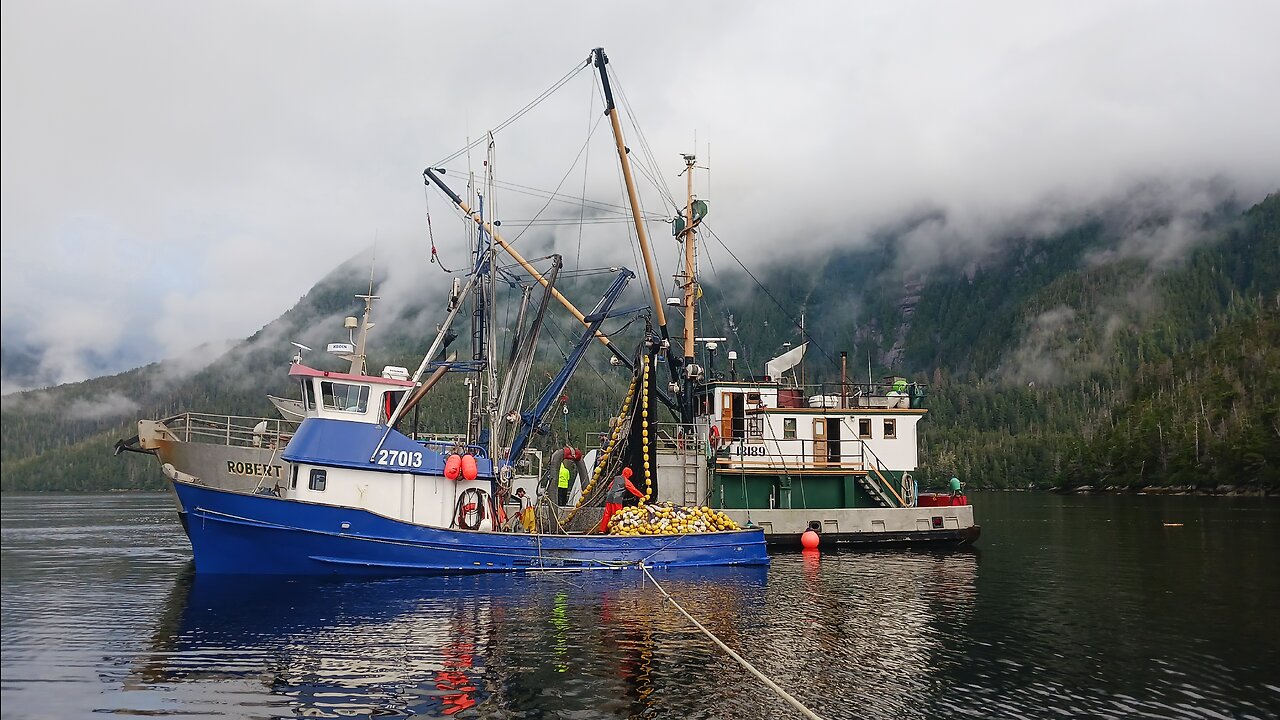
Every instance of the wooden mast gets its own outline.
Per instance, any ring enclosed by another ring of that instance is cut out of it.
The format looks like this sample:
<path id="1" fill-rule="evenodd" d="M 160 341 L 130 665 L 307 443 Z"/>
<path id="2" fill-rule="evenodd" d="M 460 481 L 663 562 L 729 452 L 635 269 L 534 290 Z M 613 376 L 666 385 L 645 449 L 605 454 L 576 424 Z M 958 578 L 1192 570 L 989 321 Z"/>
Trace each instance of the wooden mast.
<path id="1" fill-rule="evenodd" d="M 628 151 L 623 138 L 621 125 L 605 66 L 609 62 L 602 48 L 595 48 L 592 52 L 595 65 L 599 70 L 605 101 L 605 110 L 610 119 L 634 223 L 650 289 L 651 301 L 673 380 L 677 380 L 682 373 L 684 363 L 671 346 L 664 308 L 656 275 L 655 264 L 642 218 L 638 195 L 630 165 Z M 685 395 L 680 402 L 682 421 L 686 420 L 685 416 L 691 413 L 693 399 Z"/>
<path id="2" fill-rule="evenodd" d="M 695 240 L 693 209 L 693 174 L 696 158 L 693 154 L 683 155 L 686 165 L 687 183 L 686 226 L 683 232 L 684 238 L 685 269 L 683 302 L 685 315 L 684 322 L 684 356 L 687 365 L 694 361 L 695 347 L 695 330 L 696 294 L 697 290 Z"/>
<path id="3" fill-rule="evenodd" d="M 605 67 L 608 61 L 602 48 L 597 48 L 592 51 L 600 74 L 605 98 L 606 113 L 610 119 L 630 205 L 650 288 L 652 302 L 656 318 L 665 338 L 666 334 L 666 319 L 656 277 L 655 267 L 640 209 L 638 196 L 629 160 L 629 154 L 624 142 L 619 116 L 613 99 L 610 85 Z"/>

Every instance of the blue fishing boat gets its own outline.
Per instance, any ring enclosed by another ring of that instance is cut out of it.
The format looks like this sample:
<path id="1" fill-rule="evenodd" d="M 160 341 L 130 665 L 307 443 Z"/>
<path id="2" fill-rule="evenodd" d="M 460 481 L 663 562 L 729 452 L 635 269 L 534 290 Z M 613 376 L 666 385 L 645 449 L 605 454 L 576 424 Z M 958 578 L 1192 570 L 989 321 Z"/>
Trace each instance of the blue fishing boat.
<path id="1" fill-rule="evenodd" d="M 288 373 L 300 386 L 302 420 L 279 456 L 283 471 L 249 489 L 226 487 L 216 478 L 205 479 L 171 463 L 163 464 L 192 546 L 197 573 L 231 574 L 338 575 L 433 574 L 554 570 L 610 570 L 767 564 L 764 535 L 759 528 L 741 529 L 726 516 L 708 508 L 663 507 L 610 519 L 618 500 L 605 504 L 606 487 L 635 473 L 633 509 L 657 502 L 658 438 L 650 435 L 649 408 L 658 406 L 657 368 L 670 348 L 669 340 L 649 323 L 635 353 L 622 352 L 600 329 L 608 319 L 647 311 L 639 307 L 614 312 L 613 305 L 635 273 L 619 267 L 592 312 L 580 313 L 555 288 L 562 264 L 559 255 L 548 256 L 550 268 L 540 269 L 517 253 L 484 215 L 483 199 L 473 209 L 430 167 L 423 180 L 445 192 L 474 224 L 469 273 L 454 280 L 446 315 L 416 371 L 388 366 L 379 377 L 365 374 L 365 344 L 373 287 L 365 298 L 365 316 L 358 342 L 331 344 L 330 351 L 352 361 L 350 372 L 326 371 L 295 361 Z M 526 507 L 515 483 L 530 440 L 546 430 L 545 420 L 590 346 L 598 341 L 610 350 L 614 364 L 632 369 L 632 382 L 607 444 L 584 473 L 592 475 L 574 508 L 546 502 Z M 453 436 L 423 439 L 400 425 L 449 371 L 470 374 L 467 427 Z M 560 369 L 528 408 L 522 404 L 547 306 L 553 298 L 568 306 L 583 329 Z M 510 354 L 500 362 L 489 337 L 493 329 L 498 252 L 506 253 L 544 291 L 535 308 L 527 291 L 515 324 Z M 462 361 L 444 353 L 455 335 L 449 330 L 464 308 L 471 308 L 474 358 Z M 607 102 L 625 175 L 631 177 L 612 99 Z M 602 51 L 593 53 L 608 95 Z"/>
<path id="2" fill-rule="evenodd" d="M 166 463 L 163 467 L 182 510 L 198 573 L 367 575 L 415 573 L 457 573 L 544 570 L 599 570 L 647 567 L 687 567 L 768 563 L 760 529 L 642 535 L 600 534 L 594 519 L 557 533 L 533 532 L 502 511 L 509 494 L 510 463 L 494 463 L 485 445 L 411 438 L 395 429 L 396 421 L 428 385 L 409 380 L 324 371 L 295 363 L 289 374 L 300 381 L 306 417 L 281 455 L 291 470 L 277 484 L 249 492 L 212 487 Z M 630 273 L 624 269 L 597 310 L 569 360 L 532 411 L 522 414 L 510 454 L 519 457 L 551 398 L 558 396 Z M 654 353 L 642 354 L 642 366 L 653 362 Z M 640 392 L 632 405 L 641 406 L 646 393 Z M 653 376 L 641 367 L 639 375 Z"/>

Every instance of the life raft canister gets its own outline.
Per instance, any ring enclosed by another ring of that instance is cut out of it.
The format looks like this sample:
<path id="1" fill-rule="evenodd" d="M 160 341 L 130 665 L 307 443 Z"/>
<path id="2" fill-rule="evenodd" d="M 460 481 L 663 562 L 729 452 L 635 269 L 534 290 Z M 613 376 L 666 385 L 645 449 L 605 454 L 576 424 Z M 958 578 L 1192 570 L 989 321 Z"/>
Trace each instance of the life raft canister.
<path id="1" fill-rule="evenodd" d="M 444 476 L 450 480 L 457 480 L 461 474 L 462 466 L 462 456 L 456 454 L 452 454 L 447 458 L 444 468 Z"/>

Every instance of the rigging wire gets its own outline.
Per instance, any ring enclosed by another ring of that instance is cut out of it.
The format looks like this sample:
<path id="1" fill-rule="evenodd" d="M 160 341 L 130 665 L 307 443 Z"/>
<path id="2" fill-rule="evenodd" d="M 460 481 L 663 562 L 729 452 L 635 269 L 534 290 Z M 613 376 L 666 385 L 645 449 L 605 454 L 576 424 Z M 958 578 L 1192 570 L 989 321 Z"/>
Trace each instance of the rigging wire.
<path id="1" fill-rule="evenodd" d="M 728 317 L 730 309 L 726 303 L 718 308 L 718 314 L 725 314 L 725 326 L 732 335 L 737 346 L 744 355 L 744 361 L 748 367 L 757 367 L 756 363 L 757 359 L 748 344 L 743 343 L 736 324 L 729 322 Z M 703 256 L 711 268 L 716 285 L 721 286 L 717 268 L 710 253 L 705 253 Z M 704 303 L 709 306 L 714 306 L 710 295 Z M 704 312 L 702 317 L 706 317 L 708 313 Z"/>
<path id="2" fill-rule="evenodd" d="M 610 72 L 614 79 L 613 85 L 617 90 L 623 106 L 626 110 L 628 123 L 634 132 L 637 143 L 648 163 L 647 168 L 641 163 L 636 163 L 668 205 L 668 209 L 675 213 L 683 204 L 676 201 L 674 195 L 666 185 L 658 180 L 662 174 L 657 170 L 660 166 L 652 149 L 638 121 L 638 116 L 632 107 L 626 94 L 625 89 L 616 71 L 611 69 Z"/>
<path id="3" fill-rule="evenodd" d="M 633 260 L 637 269 L 647 267 L 647 263 L 639 255 L 639 242 L 634 228 L 629 226 L 628 232 Z M 628 197 L 624 175 L 621 161 L 614 166 L 622 197 Z M 609 69 L 607 70 L 614 79 L 613 86 L 626 106 L 625 95 L 620 85 L 616 73 Z M 650 288 L 648 273 L 643 274 L 645 288 L 651 295 L 662 288 Z M 656 277 L 662 277 L 661 267 L 655 254 L 654 262 Z M 646 216 L 641 207 L 639 218 L 634 219 L 639 222 L 644 222 Z M 595 81 L 599 83 L 598 73 L 595 77 Z M 641 196 L 637 191 L 637 199 Z"/>
<path id="4" fill-rule="evenodd" d="M 514 244 L 538 219 L 548 208 L 560 189 L 568 179 L 569 175 L 577 165 L 579 158 L 582 158 L 596 130 L 599 126 L 599 119 L 593 127 L 592 127 L 586 139 L 558 184 L 540 210 L 536 213 L 534 217 L 510 242 Z"/>
<path id="5" fill-rule="evenodd" d="M 579 206 L 579 224 L 585 220 L 587 182 L 589 174 L 589 162 L 590 156 L 588 144 L 584 157 L 583 164 L 581 199 Z M 589 88 L 588 101 L 588 139 L 594 134 L 595 123 L 590 121 L 594 113 L 595 99 L 598 94 L 594 88 Z M 583 237 L 583 231 L 581 223 L 579 228 L 575 258 L 575 270 L 579 269 L 581 260 L 581 252 Z M 596 124 L 601 120 L 597 119 Z"/>
<path id="6" fill-rule="evenodd" d="M 640 568 L 664 598 L 668 601 L 691 623 L 741 666 L 761 681 L 782 699 L 806 717 L 812 720 L 823 720 L 823 718 L 809 709 L 798 700 L 757 669 L 748 661 L 733 650 L 713 633 L 704 626 L 687 611 L 658 582 L 649 570 L 648 566 L 641 564 Z"/>
<path id="7" fill-rule="evenodd" d="M 785 307 L 773 294 L 732 251 L 724 241 L 703 222 L 703 226 L 708 232 L 755 283 L 784 315 L 788 320 L 801 329 L 801 335 L 834 365 L 836 362 L 834 357 L 824 348 L 818 342 L 798 320 L 788 312 Z"/>
<path id="8" fill-rule="evenodd" d="M 429 198 L 432 190 L 424 184 L 424 198 L 426 206 L 426 219 L 429 238 L 431 248 L 430 263 L 439 265 L 442 271 L 448 274 L 452 274 L 458 271 L 446 268 L 443 262 L 439 257 L 438 250 L 434 238 L 431 217 L 431 212 Z"/>
<path id="9" fill-rule="evenodd" d="M 487 137 L 500 131 L 522 117 L 557 91 L 561 87 L 584 69 L 591 66 L 591 58 L 588 57 L 550 87 L 491 130 L 486 136 L 469 143 L 462 148 L 431 166 L 438 167 L 454 160 L 469 152 L 474 147 L 484 142 Z"/>
<path id="10" fill-rule="evenodd" d="M 630 220 L 630 207 L 600 200 L 587 199 L 572 195 L 559 194 L 543 189 L 509 181 L 498 180 L 493 184 L 497 188 L 520 194 L 541 198 L 552 197 L 557 202 L 576 207 L 581 205 L 605 213 L 612 213 Z M 668 217 L 657 214 L 650 214 L 645 216 L 647 220 L 656 221 L 660 220 L 667 221 Z M 442 168 L 451 173 L 459 174 L 463 171 L 456 169 Z"/>

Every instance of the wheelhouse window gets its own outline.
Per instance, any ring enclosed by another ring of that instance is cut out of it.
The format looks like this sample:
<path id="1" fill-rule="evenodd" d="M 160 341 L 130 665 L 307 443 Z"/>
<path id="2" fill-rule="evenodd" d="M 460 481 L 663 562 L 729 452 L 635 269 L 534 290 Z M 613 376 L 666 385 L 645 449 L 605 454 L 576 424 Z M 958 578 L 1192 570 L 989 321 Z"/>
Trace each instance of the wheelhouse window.
<path id="1" fill-rule="evenodd" d="M 312 469 L 310 472 L 308 486 L 310 490 L 317 491 L 324 491 L 326 486 L 327 478 L 327 471 L 320 469 Z"/>
<path id="2" fill-rule="evenodd" d="M 305 410 L 314 410 L 316 406 L 314 384 L 310 377 L 301 381 L 304 406 Z"/>
<path id="3" fill-rule="evenodd" d="M 860 439 L 872 439 L 872 421 L 868 418 L 862 418 L 858 420 L 858 434 Z"/>
<path id="4" fill-rule="evenodd" d="M 291 469 L 290 489 L 296 489 L 298 480 L 298 466 L 292 464 Z"/>
<path id="5" fill-rule="evenodd" d="M 783 439 L 795 439 L 797 436 L 797 418 L 785 418 L 783 421 Z"/>
<path id="6" fill-rule="evenodd" d="M 369 386 L 328 381 L 321 381 L 320 386 L 324 409 L 363 413 L 368 409 Z"/>
<path id="7" fill-rule="evenodd" d="M 885 419 L 883 423 L 883 437 L 886 439 L 896 439 L 896 419 Z"/>

